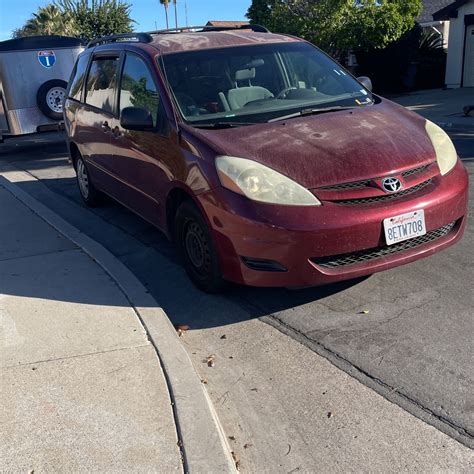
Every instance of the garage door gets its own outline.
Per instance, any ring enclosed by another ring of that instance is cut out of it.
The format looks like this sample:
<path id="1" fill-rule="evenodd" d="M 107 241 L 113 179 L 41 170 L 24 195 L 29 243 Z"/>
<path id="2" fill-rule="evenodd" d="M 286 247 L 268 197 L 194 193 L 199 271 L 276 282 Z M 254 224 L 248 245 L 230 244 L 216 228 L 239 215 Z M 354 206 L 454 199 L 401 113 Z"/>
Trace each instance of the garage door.
<path id="1" fill-rule="evenodd" d="M 463 87 L 474 87 L 474 25 L 467 26 L 466 36 L 465 55 L 464 66 Z"/>

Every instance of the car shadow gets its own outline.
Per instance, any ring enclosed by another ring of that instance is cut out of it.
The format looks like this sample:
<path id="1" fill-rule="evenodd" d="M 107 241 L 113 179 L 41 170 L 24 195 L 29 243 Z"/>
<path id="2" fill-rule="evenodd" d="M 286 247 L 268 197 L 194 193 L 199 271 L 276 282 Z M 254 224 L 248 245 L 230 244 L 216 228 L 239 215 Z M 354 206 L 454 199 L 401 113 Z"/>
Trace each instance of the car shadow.
<path id="1" fill-rule="evenodd" d="M 16 183 L 19 188 L 36 198 L 68 222 L 102 245 L 130 269 L 165 311 L 174 324 L 186 324 L 195 329 L 223 326 L 304 305 L 343 291 L 359 283 L 360 279 L 319 287 L 300 289 L 272 288 L 255 288 L 229 284 L 224 293 L 216 295 L 205 294 L 194 287 L 180 264 L 173 245 L 168 241 L 164 235 L 140 218 L 112 200 L 106 200 L 101 208 L 91 209 L 84 207 L 80 200 L 73 178 L 42 180 Z M 31 294 L 29 287 L 17 282 L 15 288 L 3 288 L 3 292 L 38 298 L 51 298 L 51 291 L 45 281 L 45 294 Z M 91 291 L 89 300 L 72 301 L 86 304 L 110 304 L 97 297 L 97 292 Z M 75 293 L 58 291 L 53 298 L 60 300 L 65 296 L 69 298 Z"/>
<path id="2" fill-rule="evenodd" d="M 346 290 L 359 283 L 360 279 L 319 287 L 301 289 L 269 288 L 254 288 L 229 284 L 223 294 L 215 295 L 205 294 L 194 287 L 180 264 L 174 247 L 161 232 L 121 205 L 110 199 L 105 199 L 100 207 L 91 209 L 84 206 L 80 197 L 75 180 L 70 172 L 65 178 L 64 165 L 68 162 L 63 142 L 55 143 L 47 147 L 44 157 L 32 156 L 28 141 L 27 146 L 20 146 L 22 153 L 6 156 L 17 166 L 42 179 L 15 183 L 19 188 L 32 196 L 72 225 L 103 246 L 131 270 L 166 312 L 174 324 L 186 324 L 195 329 L 223 326 L 308 304 Z M 29 288 L 18 286 L 10 290 L 20 295 L 41 298 L 47 295 L 29 294 Z M 89 301 L 73 301 L 88 304 L 103 304 L 103 301 L 95 301 L 97 292 L 91 292 Z M 70 293 L 58 291 L 54 298 L 59 300 Z"/>

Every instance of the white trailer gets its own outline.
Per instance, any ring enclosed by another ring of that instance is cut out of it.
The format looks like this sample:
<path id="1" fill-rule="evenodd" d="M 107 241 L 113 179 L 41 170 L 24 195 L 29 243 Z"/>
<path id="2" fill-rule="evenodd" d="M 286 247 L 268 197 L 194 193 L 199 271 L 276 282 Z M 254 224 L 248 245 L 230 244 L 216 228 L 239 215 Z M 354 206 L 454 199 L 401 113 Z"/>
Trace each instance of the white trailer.
<path id="1" fill-rule="evenodd" d="M 84 49 L 84 45 L 82 41 L 76 38 L 57 36 L 37 36 L 14 39 L 0 42 L 0 142 L 6 137 L 33 133 L 45 130 L 57 129 L 62 117 L 62 106 L 68 81 L 77 57 Z"/>

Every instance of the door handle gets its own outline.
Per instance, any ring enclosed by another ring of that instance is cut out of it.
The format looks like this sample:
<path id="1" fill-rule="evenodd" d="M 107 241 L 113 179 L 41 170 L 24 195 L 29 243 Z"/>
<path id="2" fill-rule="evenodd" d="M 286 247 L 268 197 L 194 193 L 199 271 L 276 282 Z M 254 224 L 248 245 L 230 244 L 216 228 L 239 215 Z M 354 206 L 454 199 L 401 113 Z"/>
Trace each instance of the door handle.
<path id="1" fill-rule="evenodd" d="M 106 133 L 111 131 L 111 129 L 107 121 L 104 121 L 101 125 L 102 130 Z"/>
<path id="2" fill-rule="evenodd" d="M 113 137 L 116 138 L 120 138 L 122 135 L 118 126 L 115 126 L 113 130 L 112 131 Z"/>

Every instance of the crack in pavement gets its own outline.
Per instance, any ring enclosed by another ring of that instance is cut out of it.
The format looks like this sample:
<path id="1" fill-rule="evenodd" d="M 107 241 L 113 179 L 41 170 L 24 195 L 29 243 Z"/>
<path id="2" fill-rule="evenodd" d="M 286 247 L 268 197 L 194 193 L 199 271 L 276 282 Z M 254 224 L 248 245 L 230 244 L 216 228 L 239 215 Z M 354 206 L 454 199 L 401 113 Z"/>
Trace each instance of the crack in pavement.
<path id="1" fill-rule="evenodd" d="M 39 256 L 45 256 L 62 253 L 71 252 L 81 252 L 81 251 L 77 246 L 74 248 L 56 250 L 45 252 L 41 252 L 32 254 L 2 258 L 0 256 L 0 263 L 2 262 L 6 262 L 15 260 L 19 260 L 38 257 Z"/>
<path id="2" fill-rule="evenodd" d="M 105 350 L 74 355 L 55 358 L 39 360 L 30 362 L 14 364 L 12 365 L 0 366 L 0 370 L 5 369 L 12 369 L 22 367 L 26 367 L 32 365 L 54 362 L 65 360 L 69 360 L 79 358 L 91 356 L 128 350 L 133 349 L 150 346 L 150 342 L 145 344 L 142 344 L 113 349 Z"/>

